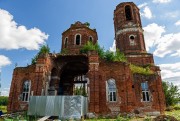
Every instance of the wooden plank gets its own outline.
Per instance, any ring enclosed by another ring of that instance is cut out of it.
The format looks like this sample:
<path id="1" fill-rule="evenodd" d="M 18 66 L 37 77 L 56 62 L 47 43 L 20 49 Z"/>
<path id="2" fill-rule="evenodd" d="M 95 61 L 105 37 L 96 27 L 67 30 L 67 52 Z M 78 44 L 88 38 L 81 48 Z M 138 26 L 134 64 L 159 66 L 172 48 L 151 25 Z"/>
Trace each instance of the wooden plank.
<path id="1" fill-rule="evenodd" d="M 45 116 L 40 119 L 37 121 L 44 121 L 51 117 L 52 116 Z"/>

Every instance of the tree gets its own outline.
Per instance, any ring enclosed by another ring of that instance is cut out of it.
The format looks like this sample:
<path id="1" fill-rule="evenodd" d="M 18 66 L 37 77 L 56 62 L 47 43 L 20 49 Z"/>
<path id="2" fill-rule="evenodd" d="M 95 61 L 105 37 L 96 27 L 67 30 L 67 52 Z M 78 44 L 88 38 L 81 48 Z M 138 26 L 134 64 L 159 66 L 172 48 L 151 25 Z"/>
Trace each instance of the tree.
<path id="1" fill-rule="evenodd" d="M 49 53 L 50 51 L 50 49 L 48 45 L 44 45 L 40 48 L 40 52 L 39 50 L 38 55 L 45 54 Z"/>
<path id="2" fill-rule="evenodd" d="M 166 102 L 166 106 L 174 106 L 174 105 L 178 103 L 176 102 L 178 102 L 180 98 L 180 95 L 178 87 L 178 86 L 172 84 L 174 83 L 171 83 L 163 81 L 162 84 L 164 92 Z"/>
<path id="3" fill-rule="evenodd" d="M 97 43 L 95 45 L 93 42 L 89 41 L 81 48 L 80 52 L 82 53 L 86 53 L 87 55 L 88 51 L 96 51 L 101 59 L 103 59 L 110 62 L 127 62 L 127 60 L 124 54 L 118 50 L 116 52 L 112 52 L 108 50 L 105 52 L 104 53 L 104 48 L 100 47 Z"/>
<path id="4" fill-rule="evenodd" d="M 36 64 L 36 63 L 38 56 L 45 54 L 50 53 L 50 49 L 48 45 L 45 45 L 41 46 L 41 47 L 39 51 L 34 57 L 33 59 L 32 57 L 31 64 Z"/>
<path id="5" fill-rule="evenodd" d="M 0 105 L 3 106 L 1 105 L 6 106 L 7 106 L 8 102 L 8 97 L 4 96 L 0 96 Z"/>

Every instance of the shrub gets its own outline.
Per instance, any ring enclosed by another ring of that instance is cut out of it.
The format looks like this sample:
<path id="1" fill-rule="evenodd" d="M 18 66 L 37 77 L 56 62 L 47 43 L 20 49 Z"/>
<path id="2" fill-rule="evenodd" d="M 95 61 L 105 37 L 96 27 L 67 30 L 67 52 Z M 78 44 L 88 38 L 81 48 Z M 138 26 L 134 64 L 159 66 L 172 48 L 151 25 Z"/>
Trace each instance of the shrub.
<path id="1" fill-rule="evenodd" d="M 151 121 L 151 117 L 150 116 L 146 116 L 143 121 Z"/>
<path id="2" fill-rule="evenodd" d="M 115 121 L 130 121 L 130 118 L 126 117 L 123 117 L 119 115 Z"/>
<path id="3" fill-rule="evenodd" d="M 173 111 L 174 110 L 173 106 L 168 106 L 168 108 L 167 106 L 165 110 L 168 111 Z"/>
<path id="4" fill-rule="evenodd" d="M 41 46 L 41 47 L 39 51 L 34 57 L 33 59 L 32 57 L 31 64 L 36 64 L 36 63 L 38 56 L 45 54 L 50 53 L 50 49 L 48 45 L 45 45 Z"/>
<path id="5" fill-rule="evenodd" d="M 173 84 L 174 83 L 171 83 L 163 81 L 162 84 L 165 97 L 166 102 L 166 106 L 173 106 L 177 104 L 180 98 L 180 95 L 178 86 Z"/>
<path id="6" fill-rule="evenodd" d="M 80 51 L 80 53 L 86 53 L 87 55 L 88 51 L 96 51 L 101 59 L 105 59 L 106 61 L 113 62 L 127 62 L 127 60 L 124 54 L 122 53 L 118 50 L 116 52 L 112 52 L 108 50 L 109 51 L 104 52 L 104 48 L 100 47 L 97 43 L 95 44 L 94 44 L 90 41 L 88 41 L 87 44 L 84 45 Z"/>
<path id="7" fill-rule="evenodd" d="M 166 115 L 159 115 L 161 116 L 157 116 L 154 120 L 155 121 L 178 121 L 175 117 Z"/>
<path id="8" fill-rule="evenodd" d="M 7 106 L 8 102 L 8 97 L 4 96 L 0 96 L 0 106 Z"/>
<path id="9" fill-rule="evenodd" d="M 174 106 L 174 110 L 180 110 L 180 106 Z"/>
<path id="10" fill-rule="evenodd" d="M 149 67 L 144 67 L 146 68 L 143 67 L 131 64 L 130 63 L 130 68 L 133 73 L 143 74 L 144 75 L 151 75 L 155 73 L 152 71 L 152 69 L 151 71 Z"/>

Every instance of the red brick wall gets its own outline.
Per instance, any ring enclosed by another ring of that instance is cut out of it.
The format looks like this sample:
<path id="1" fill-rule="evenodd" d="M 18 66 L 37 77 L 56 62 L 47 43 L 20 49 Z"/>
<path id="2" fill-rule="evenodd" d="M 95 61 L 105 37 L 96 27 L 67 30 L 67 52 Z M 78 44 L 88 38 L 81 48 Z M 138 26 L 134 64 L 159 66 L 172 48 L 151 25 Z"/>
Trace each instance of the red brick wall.
<path id="1" fill-rule="evenodd" d="M 62 46 L 61 50 L 65 49 L 69 50 L 68 53 L 78 53 L 79 55 L 79 49 L 89 41 L 89 37 L 91 36 L 93 40 L 92 39 L 93 43 L 97 43 L 98 38 L 96 30 L 91 29 L 84 24 L 80 23 L 82 22 L 77 22 L 74 24 L 72 24 L 70 28 L 64 32 L 62 34 Z M 81 36 L 81 43 L 80 45 L 76 45 L 75 42 L 75 38 L 77 34 L 80 34 Z M 66 48 L 65 46 L 65 40 L 66 36 L 68 39 L 68 43 Z"/>
<path id="2" fill-rule="evenodd" d="M 143 33 L 140 16 L 139 10 L 137 6 L 132 2 L 126 2 L 118 5 L 114 11 L 114 26 L 115 30 L 116 48 L 117 48 L 121 51 L 125 53 L 138 52 L 146 52 L 146 50 L 145 46 Z M 128 4 L 129 7 L 130 5 L 131 11 L 132 20 L 126 20 L 126 17 L 125 8 Z M 130 45 L 130 38 L 129 40 L 130 35 L 132 35 L 134 36 L 134 40 L 135 44 L 134 46 Z"/>

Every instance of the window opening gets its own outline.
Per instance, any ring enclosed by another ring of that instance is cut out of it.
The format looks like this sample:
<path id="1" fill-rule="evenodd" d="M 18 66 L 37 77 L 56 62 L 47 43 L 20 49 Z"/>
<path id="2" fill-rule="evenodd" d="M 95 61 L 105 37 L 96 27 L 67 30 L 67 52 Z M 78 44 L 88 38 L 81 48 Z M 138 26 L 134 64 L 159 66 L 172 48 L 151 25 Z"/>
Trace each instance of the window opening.
<path id="1" fill-rule="evenodd" d="M 128 4 L 125 8 L 126 20 L 132 20 L 131 9 L 131 8 Z"/>
<path id="2" fill-rule="evenodd" d="M 30 85 L 31 87 L 30 81 L 25 81 L 23 85 L 23 90 L 22 97 L 22 101 L 27 101 L 25 102 L 29 101 L 30 91 Z"/>
<path id="3" fill-rule="evenodd" d="M 148 87 L 148 83 L 146 82 L 142 83 L 141 82 L 142 95 L 142 101 L 148 102 L 149 101 L 150 101 L 149 91 Z"/>
<path id="4" fill-rule="evenodd" d="M 65 44 L 64 42 L 65 45 L 65 49 L 67 46 L 68 42 L 68 38 L 66 36 L 65 40 Z"/>
<path id="5" fill-rule="evenodd" d="M 117 101 L 116 92 L 117 89 L 116 88 L 115 80 L 111 79 L 107 81 L 108 89 L 108 101 L 113 102 Z"/>
<path id="6" fill-rule="evenodd" d="M 81 40 L 80 36 L 81 35 L 76 35 L 76 45 L 80 45 L 80 38 Z"/>
<path id="7" fill-rule="evenodd" d="M 89 40 L 91 43 L 92 41 L 92 37 L 90 35 Z"/>
<path id="8" fill-rule="evenodd" d="M 130 46 L 132 46 L 136 45 L 135 41 L 135 37 L 132 35 L 131 34 L 129 38 L 130 44 Z"/>

